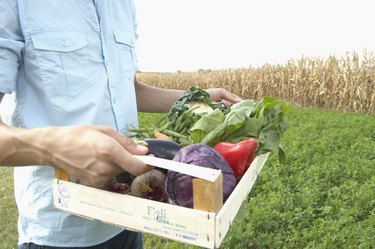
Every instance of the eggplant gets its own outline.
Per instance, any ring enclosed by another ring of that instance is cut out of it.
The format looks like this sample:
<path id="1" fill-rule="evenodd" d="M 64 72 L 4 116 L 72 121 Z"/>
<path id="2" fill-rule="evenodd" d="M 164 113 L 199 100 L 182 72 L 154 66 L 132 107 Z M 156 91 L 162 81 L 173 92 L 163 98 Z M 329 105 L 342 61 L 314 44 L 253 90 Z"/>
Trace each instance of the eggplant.
<path id="1" fill-rule="evenodd" d="M 143 140 L 147 143 L 148 151 L 149 149 L 148 153 L 153 155 L 156 157 L 165 159 L 172 160 L 177 152 L 181 149 L 181 146 L 175 142 L 167 140 L 155 139 L 151 138 L 148 138 Z M 157 168 L 161 171 L 166 174 L 168 171 L 167 169 Z"/>
<path id="2" fill-rule="evenodd" d="M 148 138 L 143 140 L 147 143 L 148 151 L 149 149 L 149 154 L 151 154 L 157 157 L 165 159 L 172 160 L 177 152 L 181 149 L 180 145 L 173 141 L 157 139 Z"/>

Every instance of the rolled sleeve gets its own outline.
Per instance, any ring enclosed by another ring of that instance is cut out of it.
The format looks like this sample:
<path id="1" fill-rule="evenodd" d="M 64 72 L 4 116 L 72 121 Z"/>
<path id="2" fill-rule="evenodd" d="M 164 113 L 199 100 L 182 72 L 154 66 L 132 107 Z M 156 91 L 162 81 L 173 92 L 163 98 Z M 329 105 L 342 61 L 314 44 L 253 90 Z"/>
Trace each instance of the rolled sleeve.
<path id="1" fill-rule="evenodd" d="M 18 13 L 14 1 L 2 1 L 0 4 L 0 92 L 9 93 L 15 90 L 17 76 L 18 74 L 18 67 L 22 60 L 22 52 L 24 45 L 24 40 L 21 31 L 19 23 Z"/>
<path id="2" fill-rule="evenodd" d="M 1 59 L 0 60 L 0 92 L 3 93 L 10 93 L 14 91 L 16 86 L 16 80 L 18 73 L 18 63 L 14 63 L 14 62 Z"/>

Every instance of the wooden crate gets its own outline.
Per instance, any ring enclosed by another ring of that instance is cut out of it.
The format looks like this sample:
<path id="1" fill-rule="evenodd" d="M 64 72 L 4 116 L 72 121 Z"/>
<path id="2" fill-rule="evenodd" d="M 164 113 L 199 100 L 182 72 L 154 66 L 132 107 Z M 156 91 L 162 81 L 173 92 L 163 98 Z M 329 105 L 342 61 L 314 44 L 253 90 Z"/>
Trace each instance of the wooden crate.
<path id="1" fill-rule="evenodd" d="M 194 176 L 202 179 L 218 193 L 214 194 L 210 193 L 199 200 L 208 200 L 208 210 L 203 210 L 193 209 L 131 196 L 93 188 L 74 183 L 61 179 L 61 171 L 53 182 L 54 204 L 57 208 L 88 219 L 94 219 L 128 229 L 149 233 L 184 243 L 191 244 L 207 248 L 218 248 L 222 242 L 242 204 L 251 190 L 259 174 L 269 155 L 268 153 L 256 157 L 247 171 L 239 182 L 234 190 L 223 205 L 217 204 L 219 202 L 212 200 L 212 196 L 215 196 L 222 195 L 222 188 L 217 184 L 222 178 L 221 171 L 209 169 L 203 172 L 194 170 L 189 173 L 181 167 L 176 169 L 182 173 L 194 174 Z M 194 192 L 194 201 L 196 198 L 196 192 Z M 202 195 L 206 191 L 199 191 Z M 218 211 L 210 211 L 212 208 Z"/>

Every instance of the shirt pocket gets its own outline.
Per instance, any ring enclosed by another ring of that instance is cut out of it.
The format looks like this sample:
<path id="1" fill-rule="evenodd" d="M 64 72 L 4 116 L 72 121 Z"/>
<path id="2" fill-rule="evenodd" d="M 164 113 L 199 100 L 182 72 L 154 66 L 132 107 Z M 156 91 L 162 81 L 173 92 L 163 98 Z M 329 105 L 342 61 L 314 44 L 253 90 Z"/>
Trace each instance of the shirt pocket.
<path id="1" fill-rule="evenodd" d="M 94 84 L 92 67 L 90 67 L 88 56 L 88 43 L 85 37 L 80 31 L 52 30 L 47 31 L 40 31 L 32 33 L 31 37 L 42 78 L 47 92 L 59 95 L 74 96 L 78 95 L 87 88 Z"/>
<path id="2" fill-rule="evenodd" d="M 127 30 L 118 29 L 114 29 L 113 31 L 114 37 L 118 51 L 119 51 L 120 58 L 120 63 L 123 71 L 126 77 L 133 78 L 134 73 L 135 69 L 135 36 L 134 32 Z"/>

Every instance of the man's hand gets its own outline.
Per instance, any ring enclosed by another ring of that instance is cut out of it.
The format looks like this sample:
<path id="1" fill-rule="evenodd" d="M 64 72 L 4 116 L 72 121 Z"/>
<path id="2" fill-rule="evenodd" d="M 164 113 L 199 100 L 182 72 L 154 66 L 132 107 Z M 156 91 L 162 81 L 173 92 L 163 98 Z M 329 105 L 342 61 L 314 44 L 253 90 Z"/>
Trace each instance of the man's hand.
<path id="1" fill-rule="evenodd" d="M 8 165 L 15 166 L 39 164 L 44 165 L 48 165 L 61 168 L 74 178 L 79 179 L 80 183 L 95 187 L 103 187 L 111 178 L 120 173 L 126 171 L 134 175 L 139 175 L 153 169 L 131 155 L 143 155 L 148 153 L 147 147 L 136 145 L 131 139 L 108 127 L 103 126 L 85 125 L 76 125 L 78 126 L 50 127 L 30 129 L 21 129 L 8 127 L 7 132 L 12 149 L 0 159 L 2 165 Z"/>
<path id="2" fill-rule="evenodd" d="M 222 88 L 208 88 L 210 89 L 206 89 L 206 90 L 209 94 L 212 101 L 221 102 L 227 107 L 233 104 L 241 101 L 241 98 L 238 96 Z"/>
<path id="3" fill-rule="evenodd" d="M 102 187 L 114 176 L 122 172 L 126 171 L 136 176 L 153 169 L 131 155 L 146 155 L 148 151 L 147 147 L 137 145 L 129 138 L 108 127 L 100 126 L 86 126 L 82 126 L 60 127 L 53 131 L 52 139 L 47 139 L 51 145 L 51 160 L 49 164 L 64 169 L 72 176 L 79 179 L 82 184 L 98 187 Z"/>

